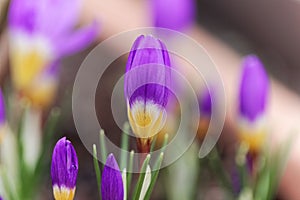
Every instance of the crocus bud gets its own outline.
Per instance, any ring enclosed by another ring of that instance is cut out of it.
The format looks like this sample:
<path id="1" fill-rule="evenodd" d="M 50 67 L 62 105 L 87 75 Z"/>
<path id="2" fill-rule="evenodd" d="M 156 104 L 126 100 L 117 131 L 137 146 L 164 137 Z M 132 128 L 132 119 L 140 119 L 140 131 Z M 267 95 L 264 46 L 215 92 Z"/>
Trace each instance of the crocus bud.
<path id="1" fill-rule="evenodd" d="M 107 159 L 103 171 L 102 175 L 101 190 L 102 199 L 105 200 L 123 200 L 124 196 L 124 190 L 123 186 L 122 175 L 121 173 L 118 165 L 113 154 L 110 154 Z"/>
<path id="2" fill-rule="evenodd" d="M 265 116 L 267 103 L 267 99 L 269 92 L 269 82 L 268 77 L 264 69 L 264 67 L 259 58 L 253 55 L 249 55 L 244 58 L 242 76 L 239 95 L 239 104 L 240 126 L 241 137 L 244 142 L 248 144 L 251 150 L 255 151 L 261 148 L 261 144 L 262 145 L 265 138 L 266 132 Z"/>
<path id="3" fill-rule="evenodd" d="M 78 162 L 76 153 L 74 148 L 69 140 L 64 137 L 57 142 L 53 151 L 51 169 L 51 174 L 53 189 L 54 198 L 57 200 L 73 200 L 75 192 L 76 187 L 76 183 L 78 171 Z"/>
<path id="4" fill-rule="evenodd" d="M 166 28 L 178 31 L 180 31 L 190 25 L 191 25 L 194 19 L 195 13 L 195 1 L 193 0 L 150 0 L 151 5 L 152 7 L 154 20 L 154 24 L 157 28 L 158 27 Z"/>
<path id="5" fill-rule="evenodd" d="M 58 61 L 63 57 L 74 53 L 88 46 L 95 38 L 97 31 L 96 23 L 94 23 L 78 31 L 74 29 L 77 24 L 81 6 L 80 0 L 66 0 L 62 1 L 44 0 L 39 1 L 31 0 L 22 1 L 18 0 L 11 0 L 8 12 L 9 53 L 11 64 L 12 79 L 14 86 L 22 95 L 26 95 L 29 91 L 35 89 L 32 84 L 38 84 L 42 82 L 38 78 L 43 75 L 53 63 Z"/>
<path id="6" fill-rule="evenodd" d="M 128 58 L 126 69 L 124 91 L 125 89 L 125 96 L 128 106 L 128 116 L 133 132 L 140 138 L 140 146 L 148 146 L 154 135 L 158 133 L 162 128 L 166 119 L 166 113 L 165 109 L 168 101 L 169 91 L 167 87 L 170 83 L 170 76 L 171 72 L 169 55 L 165 45 L 162 41 L 151 36 L 142 36 L 144 35 L 138 37 L 134 43 Z"/>

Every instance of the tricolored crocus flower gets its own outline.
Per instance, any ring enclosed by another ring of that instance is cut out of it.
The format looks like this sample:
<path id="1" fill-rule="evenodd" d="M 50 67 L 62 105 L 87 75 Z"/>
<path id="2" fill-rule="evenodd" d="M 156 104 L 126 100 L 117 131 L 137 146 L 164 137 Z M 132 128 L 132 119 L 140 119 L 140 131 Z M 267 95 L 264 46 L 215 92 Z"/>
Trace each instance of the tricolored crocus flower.
<path id="1" fill-rule="evenodd" d="M 138 138 L 138 145 L 140 150 L 144 153 L 148 152 L 153 136 L 159 132 L 162 129 L 166 119 L 166 113 L 165 108 L 168 102 L 170 78 L 171 71 L 169 54 L 164 43 L 158 39 L 157 39 L 152 36 L 142 36 L 144 35 L 138 37 L 134 43 L 128 58 L 126 69 L 124 91 L 125 89 L 125 95 L 128 105 L 128 117 L 133 131 Z"/>
<path id="2" fill-rule="evenodd" d="M 54 198 L 57 200 L 73 200 L 75 193 L 77 176 L 78 172 L 78 162 L 76 153 L 74 148 L 69 140 L 64 137 L 57 142 L 53 151 L 51 169 L 51 174 L 53 189 Z"/>
<path id="3" fill-rule="evenodd" d="M 33 0 L 11 0 L 8 16 L 9 42 L 12 71 L 12 77 L 15 87 L 20 91 L 25 94 L 34 89 L 32 86 L 33 82 L 39 82 L 38 78 L 41 74 L 45 75 L 54 62 L 58 61 L 63 57 L 74 53 L 82 49 L 91 43 L 95 38 L 97 30 L 96 24 L 94 23 L 80 30 L 73 30 L 77 24 L 81 6 L 81 0 L 41 0 L 37 1 Z"/>
<path id="4" fill-rule="evenodd" d="M 267 99 L 269 91 L 269 80 L 267 74 L 264 69 L 264 67 L 259 58 L 253 55 L 249 55 L 244 58 L 242 76 L 239 94 L 239 112 L 241 120 L 240 127 L 240 135 L 242 140 L 249 145 L 251 151 L 256 151 L 260 149 L 264 141 L 266 134 L 266 125 L 264 121 L 267 103 Z"/>
<path id="5" fill-rule="evenodd" d="M 110 154 L 107 159 L 103 171 L 102 175 L 101 190 L 101 195 L 103 200 L 123 200 L 124 196 L 124 190 L 123 186 L 122 175 L 121 173 L 118 165 L 113 154 Z"/>
<path id="6" fill-rule="evenodd" d="M 207 132 L 209 125 L 211 117 L 212 107 L 212 102 L 211 95 L 208 89 L 205 89 L 199 100 L 200 118 L 199 124 L 198 131 L 197 135 L 200 140 L 203 140 Z"/>
<path id="7" fill-rule="evenodd" d="M 191 25 L 194 19 L 195 13 L 195 4 L 194 0 L 150 0 L 151 5 L 152 7 L 154 20 L 154 24 L 157 28 L 158 27 L 166 28 L 178 31 L 180 31 L 190 25 Z"/>

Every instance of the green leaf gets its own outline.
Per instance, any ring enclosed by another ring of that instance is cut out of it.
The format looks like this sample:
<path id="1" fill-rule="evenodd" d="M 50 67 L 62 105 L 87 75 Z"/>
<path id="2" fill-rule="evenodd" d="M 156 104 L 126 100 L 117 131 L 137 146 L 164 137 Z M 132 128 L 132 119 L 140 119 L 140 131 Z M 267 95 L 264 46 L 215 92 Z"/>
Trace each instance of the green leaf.
<path id="1" fill-rule="evenodd" d="M 133 162 L 134 155 L 134 151 L 132 150 L 130 153 L 129 164 L 127 176 L 127 190 L 130 191 L 130 189 L 132 178 Z"/>
<path id="2" fill-rule="evenodd" d="M 107 155 L 107 151 L 105 141 L 105 136 L 104 131 L 102 128 L 100 131 L 100 142 L 101 156 L 104 163 L 106 162 Z"/>
<path id="3" fill-rule="evenodd" d="M 127 156 L 129 141 L 129 136 L 128 134 L 130 127 L 128 122 L 126 122 L 125 124 L 124 122 L 123 128 L 124 132 L 123 130 L 121 141 L 121 147 L 120 164 L 120 168 L 122 169 L 127 168 Z"/>
<path id="4" fill-rule="evenodd" d="M 101 200 L 101 173 L 98 161 L 97 153 L 97 149 L 95 143 L 93 146 L 93 160 L 95 172 L 96 176 L 97 184 L 99 192 L 99 199 Z"/>
<path id="5" fill-rule="evenodd" d="M 155 185 L 156 181 L 157 180 L 160 169 L 161 164 L 163 159 L 164 153 L 161 153 L 153 168 L 155 170 L 152 174 L 152 177 L 150 185 L 146 194 L 144 200 L 149 200 L 150 198 Z"/>
<path id="6" fill-rule="evenodd" d="M 140 173 L 140 175 L 136 185 L 133 197 L 133 200 L 139 200 L 140 195 L 144 179 L 147 166 L 149 164 L 150 158 L 150 154 L 148 154 L 145 159 L 142 166 Z"/>

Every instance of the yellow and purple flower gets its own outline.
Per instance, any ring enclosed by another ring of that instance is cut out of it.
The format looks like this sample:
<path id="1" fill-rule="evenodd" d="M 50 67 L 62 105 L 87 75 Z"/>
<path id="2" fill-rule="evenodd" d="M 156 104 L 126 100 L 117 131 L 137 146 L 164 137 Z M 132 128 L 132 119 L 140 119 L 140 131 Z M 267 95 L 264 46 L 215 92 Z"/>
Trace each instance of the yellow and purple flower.
<path id="1" fill-rule="evenodd" d="M 73 200 L 75 193 L 76 187 L 76 183 L 78 171 L 78 161 L 77 157 L 76 152 L 70 141 L 64 137 L 57 142 L 53 151 L 51 169 L 51 175 L 53 188 L 53 192 L 55 200 Z"/>
<path id="2" fill-rule="evenodd" d="M 266 120 L 265 122 L 267 102 L 269 91 L 269 80 L 266 72 L 263 65 L 257 56 L 249 55 L 244 58 L 242 76 L 239 94 L 239 107 L 241 140 L 246 143 L 249 147 L 251 151 L 257 151 L 261 148 L 266 136 Z"/>
<path id="3" fill-rule="evenodd" d="M 97 31 L 96 23 L 94 23 L 80 30 L 73 30 L 77 24 L 81 6 L 81 0 L 41 0 L 37 1 L 33 0 L 11 0 L 8 16 L 9 42 L 12 77 L 15 88 L 23 95 L 34 101 L 35 100 L 40 104 L 46 104 L 44 94 L 49 94 L 53 93 L 57 80 L 57 74 L 51 73 L 53 65 L 59 61 L 63 57 L 74 53 L 88 46 L 95 38 Z M 41 81 L 41 77 L 45 79 L 47 81 Z M 53 80 L 55 76 L 55 82 Z"/>
<path id="4" fill-rule="evenodd" d="M 123 186 L 122 173 L 121 173 L 118 165 L 113 154 L 110 154 L 107 158 L 102 174 L 101 189 L 101 195 L 103 200 L 123 200 L 124 198 L 124 190 Z"/>
<path id="5" fill-rule="evenodd" d="M 164 43 L 158 39 L 157 39 L 152 36 L 142 36 L 144 35 L 138 37 L 134 43 L 129 55 L 126 70 L 124 91 L 125 89 L 125 96 L 128 106 L 128 117 L 133 131 L 138 138 L 139 146 L 142 147 L 148 147 L 152 140 L 153 136 L 159 132 L 163 128 L 166 118 L 166 113 L 165 109 L 168 101 L 169 91 L 168 86 L 170 83 L 171 68 L 169 54 Z M 148 151 L 148 148 L 142 150 L 144 153 Z"/>
<path id="6" fill-rule="evenodd" d="M 180 31 L 185 28 L 192 24 L 195 14 L 195 4 L 194 0 L 150 0 L 153 12 L 154 20 L 154 25 L 157 27 L 166 28 L 178 31 Z"/>

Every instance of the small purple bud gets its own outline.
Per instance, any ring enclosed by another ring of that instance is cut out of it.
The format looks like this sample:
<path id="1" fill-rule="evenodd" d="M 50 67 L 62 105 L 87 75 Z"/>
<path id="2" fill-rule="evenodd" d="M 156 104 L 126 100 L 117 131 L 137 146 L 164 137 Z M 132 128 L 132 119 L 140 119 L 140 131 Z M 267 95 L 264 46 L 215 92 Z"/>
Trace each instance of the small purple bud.
<path id="1" fill-rule="evenodd" d="M 56 200 L 63 199 L 68 199 L 72 200 L 74 197 L 76 187 L 76 183 L 78 171 L 78 161 L 76 153 L 74 148 L 69 140 L 66 140 L 66 137 L 64 137 L 57 142 L 53 151 L 51 169 L 51 174 L 53 189 L 54 196 Z"/>
<path id="2" fill-rule="evenodd" d="M 152 4 L 152 8 L 154 17 L 154 24 L 157 28 L 158 27 L 166 28 L 178 31 L 180 31 L 184 28 L 190 25 L 193 21 L 195 17 L 195 1 L 193 0 L 149 0 Z"/>
<path id="3" fill-rule="evenodd" d="M 107 159 L 103 171 L 102 175 L 101 190 L 102 199 L 105 200 L 123 200 L 124 196 L 123 182 L 121 173 L 118 165 L 113 154 L 110 154 Z"/>
<path id="4" fill-rule="evenodd" d="M 266 109 L 267 99 L 269 91 L 269 82 L 268 77 L 263 65 L 257 56 L 253 55 L 249 55 L 244 58 L 243 65 L 242 77 L 241 81 L 239 97 L 239 109 L 241 117 L 245 118 L 251 122 L 253 122 L 259 117 L 264 114 Z"/>

